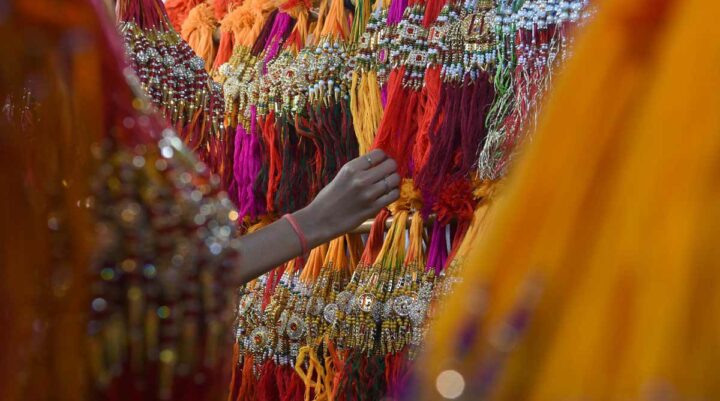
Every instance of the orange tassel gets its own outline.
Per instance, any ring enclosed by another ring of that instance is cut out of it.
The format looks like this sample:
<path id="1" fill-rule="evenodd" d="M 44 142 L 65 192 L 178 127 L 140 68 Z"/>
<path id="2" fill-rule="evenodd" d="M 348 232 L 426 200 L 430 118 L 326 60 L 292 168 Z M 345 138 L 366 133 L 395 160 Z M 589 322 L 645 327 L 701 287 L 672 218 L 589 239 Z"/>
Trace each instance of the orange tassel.
<path id="1" fill-rule="evenodd" d="M 332 0 L 329 10 L 324 22 L 321 32 L 321 37 L 330 37 L 336 40 L 346 41 L 349 36 L 350 27 L 349 26 L 343 0 Z"/>
<path id="2" fill-rule="evenodd" d="M 240 384 L 237 377 L 242 375 L 242 367 L 239 360 L 239 345 L 236 341 L 233 345 L 233 354 L 231 363 L 232 369 L 231 376 L 231 380 L 229 388 L 228 401 L 232 401 L 236 400 L 239 389 L 238 387 Z"/>
<path id="3" fill-rule="evenodd" d="M 218 24 L 215 18 L 213 8 L 207 3 L 201 3 L 190 11 L 187 18 L 183 23 L 182 28 L 182 36 L 188 43 L 198 56 L 205 61 L 205 69 L 209 72 L 213 64 L 216 52 L 213 36 Z"/>
<path id="4" fill-rule="evenodd" d="M 200 4 L 202 0 L 169 0 L 165 2 L 167 14 L 175 30 L 179 32 L 181 31 L 183 22 L 185 21 L 191 9 Z"/>
<path id="5" fill-rule="evenodd" d="M 256 379 L 253 371 L 254 365 L 254 358 L 251 353 L 245 356 L 242 366 L 242 376 L 240 388 L 237 397 L 234 401 L 250 401 L 254 399 L 256 388 Z"/>

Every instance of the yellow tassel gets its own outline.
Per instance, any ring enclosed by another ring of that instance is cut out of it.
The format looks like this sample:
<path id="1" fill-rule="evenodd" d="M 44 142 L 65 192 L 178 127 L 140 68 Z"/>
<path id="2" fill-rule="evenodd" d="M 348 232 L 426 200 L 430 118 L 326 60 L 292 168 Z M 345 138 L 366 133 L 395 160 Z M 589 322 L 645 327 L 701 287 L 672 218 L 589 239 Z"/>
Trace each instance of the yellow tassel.
<path id="1" fill-rule="evenodd" d="M 319 360 L 315 351 L 312 346 L 307 345 L 300 348 L 296 361 L 295 370 L 305 385 L 305 390 L 304 401 L 311 401 L 311 391 L 314 391 L 316 397 L 312 400 L 322 400 L 327 398 L 318 395 L 325 394 L 324 378 L 325 374 L 323 365 Z M 307 371 L 303 369 L 303 365 L 306 361 L 307 358 Z M 313 376 L 317 376 L 317 380 L 313 380 Z"/>
<path id="2" fill-rule="evenodd" d="M 355 132 L 358 140 L 360 153 L 363 154 L 371 150 L 372 145 L 383 114 L 381 91 L 377 79 L 377 73 L 373 70 L 359 72 L 353 71 L 350 94 L 350 105 L 353 118 Z"/>
<path id="3" fill-rule="evenodd" d="M 358 81 L 359 73 L 357 69 L 352 72 L 350 95 L 350 109 L 353 120 L 353 124 L 359 146 L 359 151 L 361 155 L 367 153 L 367 150 L 362 140 L 363 126 L 363 121 L 361 118 L 361 113 L 359 105 Z"/>

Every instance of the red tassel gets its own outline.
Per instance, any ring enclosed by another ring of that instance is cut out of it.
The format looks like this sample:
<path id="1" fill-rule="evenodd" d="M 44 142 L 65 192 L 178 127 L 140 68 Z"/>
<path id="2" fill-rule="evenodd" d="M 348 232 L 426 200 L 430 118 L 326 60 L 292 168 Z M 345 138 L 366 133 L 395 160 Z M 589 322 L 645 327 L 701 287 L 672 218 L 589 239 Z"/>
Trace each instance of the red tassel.
<path id="1" fill-rule="evenodd" d="M 166 30 L 168 16 L 163 2 L 159 0 L 119 0 L 116 7 L 118 20 L 123 21 L 129 21 L 134 22 L 145 29 L 153 29 Z"/>
<path id="2" fill-rule="evenodd" d="M 312 126 L 311 122 L 306 118 L 298 114 L 295 119 L 294 126 L 297 134 L 303 138 L 309 139 L 312 144 L 312 154 L 314 154 L 314 158 L 312 157 L 307 160 L 310 165 L 310 172 L 311 176 L 309 182 L 309 193 L 313 197 L 318 193 L 322 185 L 321 182 L 322 172 L 324 167 L 323 146 Z"/>
<path id="3" fill-rule="evenodd" d="M 304 391 L 305 385 L 292 367 L 288 366 L 279 366 L 276 371 L 276 380 L 278 387 L 279 401 L 304 401 Z"/>
<path id="4" fill-rule="evenodd" d="M 287 265 L 284 264 L 274 269 L 268 273 L 268 279 L 266 285 L 264 289 L 263 298 L 262 309 L 264 310 L 269 303 L 280 280 L 281 279 Z"/>
<path id="5" fill-rule="evenodd" d="M 410 170 L 410 157 L 412 153 L 406 150 L 413 148 L 417 123 L 416 112 L 419 102 L 420 93 L 403 87 L 402 80 L 405 73 L 405 66 L 393 70 L 390 74 L 388 85 L 388 97 L 387 106 L 381 121 L 373 147 L 382 149 L 398 163 L 398 173 L 403 177 L 408 177 Z"/>
<path id="6" fill-rule="evenodd" d="M 470 220 L 459 220 L 453 239 L 450 252 L 447 259 L 448 263 L 450 263 L 454 260 L 459 248 L 462 243 L 469 228 L 470 224 Z M 447 266 L 444 267 L 447 268 Z"/>
<path id="7" fill-rule="evenodd" d="M 287 393 L 283 396 L 282 401 L 304 401 L 305 389 L 305 384 L 294 369 L 290 373 L 289 379 L 290 381 Z M 312 398 L 315 392 L 311 390 L 310 394 Z"/>
<path id="8" fill-rule="evenodd" d="M 366 266 L 372 265 L 376 259 L 382 247 L 385 229 L 385 223 L 390 213 L 387 209 L 382 209 L 375 219 L 373 223 L 367 240 L 366 245 L 360 260 L 360 264 Z"/>
<path id="9" fill-rule="evenodd" d="M 232 56 L 233 51 L 234 47 L 234 35 L 230 32 L 222 32 L 220 38 L 217 54 L 213 63 L 212 69 L 215 71 L 219 69 L 219 67 L 228 62 Z"/>
<path id="10" fill-rule="evenodd" d="M 428 28 L 435 22 L 441 11 L 446 2 L 445 0 L 427 0 L 425 7 L 425 12 L 422 23 L 423 23 L 424 27 Z"/>
<path id="11" fill-rule="evenodd" d="M 277 367 L 273 360 L 269 360 L 264 363 L 260 369 L 260 375 L 256 391 L 256 401 L 278 401 L 279 399 L 278 384 L 276 378 L 276 371 Z"/>
<path id="12" fill-rule="evenodd" d="M 282 170 L 282 155 L 280 152 L 280 145 L 277 140 L 277 133 L 275 127 L 274 111 L 271 111 L 267 116 L 263 124 L 262 133 L 267 149 L 269 158 L 268 173 L 268 183 L 266 197 L 267 210 L 270 212 L 275 212 L 274 198 L 278 187 Z"/>
<path id="13" fill-rule="evenodd" d="M 468 76 L 466 79 L 465 91 L 469 92 L 469 109 L 461 110 L 460 117 L 461 118 L 460 127 L 461 141 L 460 148 L 463 154 L 459 174 L 466 174 L 471 171 L 477 160 L 477 150 L 481 148 L 486 138 L 487 132 L 487 128 L 485 120 L 492 104 L 495 98 L 495 90 L 488 73 L 484 71 L 471 83 Z M 464 104 L 468 104 L 465 96 L 463 96 Z"/>
<path id="14" fill-rule="evenodd" d="M 425 78 L 425 86 L 422 91 L 423 95 L 426 100 L 425 109 L 418 122 L 418 132 L 415 145 L 413 149 L 413 162 L 416 173 L 425 169 L 429 155 L 430 145 L 430 136 L 431 126 L 437 112 L 438 118 L 441 122 L 444 114 L 441 99 L 441 88 L 440 67 L 435 67 L 426 71 Z M 416 184 L 421 188 L 423 188 L 422 184 L 416 181 Z"/>

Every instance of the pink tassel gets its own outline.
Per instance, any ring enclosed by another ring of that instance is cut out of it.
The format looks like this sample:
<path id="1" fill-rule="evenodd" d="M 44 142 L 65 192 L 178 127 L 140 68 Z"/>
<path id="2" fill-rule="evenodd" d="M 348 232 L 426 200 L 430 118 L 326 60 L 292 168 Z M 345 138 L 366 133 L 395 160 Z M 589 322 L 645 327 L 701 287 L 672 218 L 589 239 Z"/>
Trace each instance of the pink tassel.
<path id="1" fill-rule="evenodd" d="M 391 2 L 391 4 L 388 13 L 387 20 L 387 24 L 390 25 L 398 24 L 402 19 L 405 9 L 408 3 L 408 0 L 395 0 Z"/>

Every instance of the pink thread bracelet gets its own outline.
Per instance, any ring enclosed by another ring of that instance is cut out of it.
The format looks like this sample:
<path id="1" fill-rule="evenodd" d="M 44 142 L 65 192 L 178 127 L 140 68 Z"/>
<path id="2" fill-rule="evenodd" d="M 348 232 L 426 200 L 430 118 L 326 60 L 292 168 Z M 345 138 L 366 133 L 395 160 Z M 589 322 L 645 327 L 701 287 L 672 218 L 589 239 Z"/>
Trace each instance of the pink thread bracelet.
<path id="1" fill-rule="evenodd" d="M 303 260 L 306 260 L 308 253 L 309 253 L 307 240 L 295 217 L 290 214 L 287 214 L 282 217 L 287 220 L 296 234 L 301 244 Z"/>

